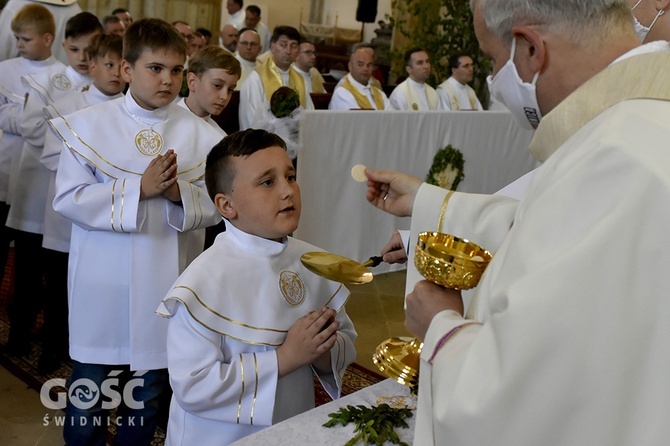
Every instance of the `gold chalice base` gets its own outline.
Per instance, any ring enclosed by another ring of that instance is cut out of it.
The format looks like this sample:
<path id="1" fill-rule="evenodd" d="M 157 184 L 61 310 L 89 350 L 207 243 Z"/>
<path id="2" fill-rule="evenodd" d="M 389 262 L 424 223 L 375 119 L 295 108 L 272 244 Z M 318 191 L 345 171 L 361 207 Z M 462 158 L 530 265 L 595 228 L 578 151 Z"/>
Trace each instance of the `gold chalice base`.
<path id="1" fill-rule="evenodd" d="M 477 285 L 492 256 L 489 252 L 478 245 L 467 240 L 447 234 L 436 232 L 421 232 L 418 238 L 414 259 L 416 268 L 427 280 L 445 287 L 458 290 L 467 290 Z"/>
<path id="2" fill-rule="evenodd" d="M 417 339 L 399 337 L 395 337 L 386 340 L 377 347 L 376 351 L 373 355 L 373 361 L 382 373 L 402 384 L 414 388 L 418 383 L 418 375 L 420 359 L 420 354 L 423 343 Z"/>

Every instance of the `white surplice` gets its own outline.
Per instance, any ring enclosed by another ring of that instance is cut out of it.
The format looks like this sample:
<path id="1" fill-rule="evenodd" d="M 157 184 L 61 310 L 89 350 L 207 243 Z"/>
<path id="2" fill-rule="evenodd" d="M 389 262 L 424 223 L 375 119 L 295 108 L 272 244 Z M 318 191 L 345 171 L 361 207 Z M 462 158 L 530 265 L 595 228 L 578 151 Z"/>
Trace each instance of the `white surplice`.
<path id="1" fill-rule="evenodd" d="M 125 97 L 103 103 L 49 122 L 65 143 L 58 166 L 54 209 L 73 222 L 68 280 L 70 321 L 70 353 L 72 358 L 83 363 L 130 364 L 132 370 L 165 368 L 167 364 L 165 341 L 168 323 L 153 313 L 171 285 L 191 260 L 202 251 L 204 244 L 204 228 L 221 221 L 205 189 L 204 172 L 206 155 L 220 139 L 220 134 L 190 112 L 174 104 L 151 111 L 141 108 L 129 93 Z M 164 141 L 161 153 L 174 148 L 177 158 L 181 203 L 175 203 L 161 196 L 140 201 L 140 178 L 153 157 L 140 152 L 136 146 L 136 137 L 151 127 Z"/>
<path id="2" fill-rule="evenodd" d="M 455 193 L 447 203 L 443 231 L 471 239 L 495 253 L 480 283 L 465 319 L 453 311 L 443 311 L 433 318 L 425 337 L 420 370 L 419 399 L 415 444 L 531 446 L 540 445 L 664 445 L 670 435 L 670 387 L 668 383 L 670 324 L 670 302 L 665 297 L 670 285 L 667 227 L 670 223 L 670 155 L 666 145 L 670 135 L 670 91 L 665 76 L 670 65 L 668 46 L 664 41 L 659 52 L 632 56 L 609 67 L 582 86 L 544 117 L 531 144 L 531 151 L 544 164 L 536 170 L 530 188 L 522 200 Z M 412 232 L 435 230 L 446 191 L 423 184 L 413 207 Z M 408 274 L 408 289 L 417 277 Z"/>
<path id="3" fill-rule="evenodd" d="M 345 88 L 341 86 L 342 81 L 340 81 L 333 92 L 328 108 L 331 110 L 344 110 L 357 109 L 361 108 L 358 104 L 353 94 Z M 373 94 L 371 90 L 371 82 L 368 82 L 368 85 L 363 85 L 356 81 L 349 72 L 346 76 L 349 80 L 351 85 L 367 98 L 373 108 L 377 108 L 375 103 Z M 384 110 L 388 110 L 393 109 L 387 96 L 380 88 L 379 90 L 384 102 Z"/>
<path id="4" fill-rule="evenodd" d="M 69 252 L 72 223 L 53 209 L 53 200 L 55 196 L 55 178 L 63 143 L 53 131 L 47 130 L 44 145 L 40 161 L 51 172 L 45 204 L 44 215 L 43 241 L 42 246 L 48 249 L 63 252 Z M 91 84 L 85 91 L 69 95 L 44 108 L 46 120 L 64 116 L 102 102 L 123 97 L 122 93 L 112 96 L 107 96 Z"/>
<path id="5" fill-rule="evenodd" d="M 260 64 L 258 61 L 248 61 L 240 56 L 236 52 L 235 56 L 240 63 L 241 67 L 241 75 L 237 83 L 236 88 L 239 91 L 248 75 L 256 69 Z"/>
<path id="6" fill-rule="evenodd" d="M 21 134 L 20 125 L 27 93 L 29 89 L 21 81 L 22 76 L 34 73 L 44 72 L 54 74 L 66 67 L 52 56 L 42 61 L 32 61 L 21 57 L 0 61 L 0 128 L 5 133 L 0 143 L 0 202 L 9 202 L 8 195 L 10 173 L 17 171 L 23 140 Z"/>
<path id="7" fill-rule="evenodd" d="M 227 135 L 225 131 L 213 120 L 210 114 L 209 114 L 204 117 L 197 117 L 211 126 L 221 135 L 221 138 L 223 138 Z M 177 105 L 189 111 L 191 111 L 186 103 L 186 99 L 184 97 L 177 101 Z"/>
<path id="8" fill-rule="evenodd" d="M 6 226 L 23 231 L 42 235 L 44 224 L 44 212 L 51 173 L 40 161 L 48 126 L 44 110 L 45 107 L 73 93 L 79 93 L 93 81 L 90 76 L 80 74 L 69 66 L 57 73 L 41 72 L 23 76 L 22 81 L 28 91 L 28 95 L 21 120 L 20 128 L 24 141 L 16 170 L 11 173 L 8 194 L 12 203 L 7 219 Z"/>
<path id="9" fill-rule="evenodd" d="M 425 83 L 419 83 L 408 77 L 406 80 L 396 86 L 389 97 L 389 100 L 393 108 L 397 110 L 448 110 L 441 97 L 439 97 L 434 88 Z M 431 107 L 431 102 L 435 103 Z"/>
<path id="10" fill-rule="evenodd" d="M 279 380 L 276 350 L 284 341 L 289 328 L 300 318 L 310 312 L 327 306 L 338 311 L 336 319 L 340 324 L 335 345 L 330 352 L 332 368 L 331 374 L 318 376 L 326 391 L 334 398 L 340 397 L 342 378 L 347 366 L 355 360 L 354 340 L 357 334 L 343 306 L 351 293 L 341 284 L 324 279 L 306 269 L 299 259 L 303 253 L 320 249 L 289 236 L 281 243 L 255 236 L 238 230 L 227 220 L 225 232 L 218 235 L 214 244 L 191 264 L 170 290 L 157 312 L 171 318 L 168 331 L 168 355 L 171 384 L 174 393 L 171 405 L 166 445 L 226 444 L 314 407 L 313 367 L 304 366 Z"/>
<path id="11" fill-rule="evenodd" d="M 482 111 L 483 108 L 473 88 L 466 84 L 462 84 L 453 77 L 449 77 L 446 81 L 442 82 L 436 89 L 438 94 L 447 108 L 448 109 L 453 111 L 458 110 L 475 110 Z"/>
<path id="12" fill-rule="evenodd" d="M 65 37 L 65 30 L 67 21 L 73 16 L 83 11 L 75 0 L 61 0 L 59 4 L 37 0 L 9 0 L 0 14 L 0 61 L 12 58 L 17 56 L 16 41 L 11 26 L 11 22 L 16 13 L 22 8 L 27 5 L 38 3 L 47 8 L 53 14 L 56 27 L 56 31 L 51 49 L 55 57 L 64 64 L 68 63 L 67 56 L 62 44 Z"/>
<path id="13" fill-rule="evenodd" d="M 260 107 L 269 106 L 269 102 L 266 96 L 264 85 L 258 71 L 252 71 L 247 77 L 240 90 L 239 116 L 240 130 L 244 130 L 252 127 Z M 277 67 L 283 86 L 289 86 L 289 71 L 284 71 Z"/>

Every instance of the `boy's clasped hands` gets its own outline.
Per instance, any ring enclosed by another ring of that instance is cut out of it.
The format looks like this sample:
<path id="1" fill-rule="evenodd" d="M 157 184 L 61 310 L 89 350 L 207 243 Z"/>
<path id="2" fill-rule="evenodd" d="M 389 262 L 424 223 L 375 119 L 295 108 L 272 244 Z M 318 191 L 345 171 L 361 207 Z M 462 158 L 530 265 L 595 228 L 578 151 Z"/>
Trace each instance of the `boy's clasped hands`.
<path id="1" fill-rule="evenodd" d="M 140 200 L 153 198 L 161 195 L 174 202 L 180 201 L 180 193 L 177 181 L 177 156 L 173 149 L 169 149 L 165 154 L 159 155 L 152 160 L 144 172 L 141 179 L 141 187 Z"/>
<path id="2" fill-rule="evenodd" d="M 289 330 L 284 343 L 276 349 L 277 356 L 279 377 L 282 377 L 296 370 L 304 365 L 312 364 L 320 373 L 331 373 L 330 352 L 337 339 L 337 331 L 341 325 L 334 319 L 337 311 L 326 307 L 319 310 L 313 311 L 298 319 Z"/>

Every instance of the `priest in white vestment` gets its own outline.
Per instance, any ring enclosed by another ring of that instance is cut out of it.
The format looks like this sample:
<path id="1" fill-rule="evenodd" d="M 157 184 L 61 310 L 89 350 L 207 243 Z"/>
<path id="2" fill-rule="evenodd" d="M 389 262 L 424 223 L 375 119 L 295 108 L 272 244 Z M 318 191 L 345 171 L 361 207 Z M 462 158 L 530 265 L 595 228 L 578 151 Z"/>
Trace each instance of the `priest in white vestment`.
<path id="1" fill-rule="evenodd" d="M 392 109 L 390 102 L 380 85 L 372 75 L 374 69 L 375 53 L 374 49 L 370 44 L 363 43 L 354 45 L 348 65 L 349 73 L 339 82 L 334 91 L 328 109 L 335 110 L 366 109 L 371 110 L 387 110 Z"/>
<path id="2" fill-rule="evenodd" d="M 271 34 L 266 24 L 261 21 L 261 9 L 256 5 L 249 5 L 245 10 L 245 14 L 244 27 L 253 29 L 259 34 L 261 41 L 261 53 L 268 51 L 270 46 Z"/>
<path id="3" fill-rule="evenodd" d="M 301 79 L 297 72 L 290 70 L 291 65 L 296 58 L 299 47 L 300 35 L 297 29 L 289 26 L 278 26 L 274 30 L 270 47 L 271 57 L 264 62 L 253 72 L 248 75 L 240 91 L 239 120 L 241 130 L 250 128 L 255 120 L 257 109 L 268 106 L 271 95 L 280 87 L 287 86 L 297 89 Z"/>
<path id="4" fill-rule="evenodd" d="M 670 91 L 666 74 L 670 68 L 670 48 L 666 41 L 639 46 L 626 1 L 475 0 L 475 29 L 483 52 L 496 61 L 489 88 L 525 127 L 540 122 L 529 151 L 544 164 L 537 169 L 527 195 L 519 201 L 510 198 L 447 192 L 402 174 L 368 170 L 368 201 L 396 215 L 412 215 L 412 233 L 438 229 L 473 241 L 490 250 L 494 256 L 475 291 L 474 299 L 464 316 L 460 293 L 423 281 L 414 267 L 408 269 L 406 327 L 423 341 L 415 444 L 486 445 L 660 445 L 670 439 L 670 385 L 667 380 L 670 303 L 665 297 L 670 286 L 667 227 L 670 223 L 670 153 L 666 148 L 670 133 Z"/>
<path id="5" fill-rule="evenodd" d="M 434 88 L 426 83 L 431 73 L 431 67 L 428 54 L 422 48 L 412 48 L 405 53 L 405 68 L 408 75 L 407 79 L 395 87 L 389 98 L 392 105 L 396 110 L 443 110 L 447 109 L 442 99 L 439 97 Z"/>
<path id="6" fill-rule="evenodd" d="M 474 79 L 474 70 L 473 61 L 471 57 L 465 54 L 457 54 L 449 58 L 449 65 L 451 70 L 452 76 L 443 82 L 437 87 L 437 91 L 448 109 L 453 111 L 460 110 L 475 110 L 482 111 L 483 108 L 474 90 L 469 84 Z"/>
<path id="7" fill-rule="evenodd" d="M 297 86 L 300 97 L 301 106 L 305 109 L 311 110 L 315 108 L 310 95 L 312 92 L 317 93 L 325 93 L 324 78 L 315 67 L 316 63 L 316 47 L 310 42 L 304 41 L 300 43 L 299 50 L 291 69 L 299 74 L 301 81 Z"/>
<path id="8" fill-rule="evenodd" d="M 241 66 L 241 75 L 236 87 L 236 90 L 240 90 L 243 83 L 250 73 L 256 70 L 260 64 L 257 60 L 257 56 L 260 54 L 261 48 L 260 36 L 258 34 L 254 29 L 246 28 L 241 30 L 237 47 L 236 57 Z"/>

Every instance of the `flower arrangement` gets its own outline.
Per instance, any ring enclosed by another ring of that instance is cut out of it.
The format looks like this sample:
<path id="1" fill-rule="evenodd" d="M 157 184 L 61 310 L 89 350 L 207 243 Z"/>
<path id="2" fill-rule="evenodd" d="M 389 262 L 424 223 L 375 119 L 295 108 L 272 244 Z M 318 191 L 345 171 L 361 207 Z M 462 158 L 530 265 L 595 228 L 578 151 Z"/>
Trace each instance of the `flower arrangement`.
<path id="1" fill-rule="evenodd" d="M 273 115 L 278 118 L 282 118 L 290 116 L 294 111 L 294 110 L 300 106 L 300 99 L 298 91 L 284 86 L 276 90 L 272 95 L 270 101 L 270 108 Z"/>
<path id="2" fill-rule="evenodd" d="M 430 184 L 438 186 L 447 189 L 456 190 L 459 184 L 464 179 L 464 160 L 463 155 L 460 151 L 449 144 L 445 147 L 439 150 L 434 157 L 433 162 L 426 180 Z"/>
<path id="3" fill-rule="evenodd" d="M 269 131 L 275 133 L 283 139 L 287 146 L 287 152 L 292 159 L 296 158 L 301 146 L 299 138 L 299 130 L 301 110 L 299 93 L 295 90 L 289 87 L 283 86 L 278 89 L 272 94 L 269 102 L 263 107 L 258 107 L 252 127 Z"/>

